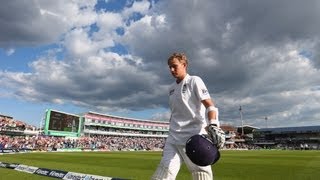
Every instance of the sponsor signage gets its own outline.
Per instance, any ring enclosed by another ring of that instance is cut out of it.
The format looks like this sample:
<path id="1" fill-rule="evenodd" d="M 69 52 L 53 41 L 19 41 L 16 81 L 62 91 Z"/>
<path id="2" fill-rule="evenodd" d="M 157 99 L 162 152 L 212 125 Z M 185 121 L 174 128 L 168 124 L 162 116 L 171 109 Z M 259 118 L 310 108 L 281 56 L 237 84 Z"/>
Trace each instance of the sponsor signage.
<path id="1" fill-rule="evenodd" d="M 90 175 L 88 174 L 85 178 L 85 180 L 114 180 L 112 178 L 108 177 L 99 176 L 95 175 Z"/>
<path id="2" fill-rule="evenodd" d="M 12 149 L 1 149 L 0 152 L 5 153 L 9 153 L 16 152 Z"/>
<path id="3" fill-rule="evenodd" d="M 52 170 L 49 174 L 48 176 L 53 177 L 60 178 L 61 179 L 69 172 L 57 170 Z"/>
<path id="4" fill-rule="evenodd" d="M 46 176 L 57 178 L 61 179 L 69 172 L 57 170 L 53 170 L 44 168 L 40 168 L 38 169 L 33 173 L 36 174 Z"/>
<path id="5" fill-rule="evenodd" d="M 6 166 L 10 164 L 6 163 L 0 162 L 0 167 L 4 168 L 8 167 Z"/>
<path id="6" fill-rule="evenodd" d="M 44 168 L 35 167 L 21 164 L 11 163 L 0 162 L 0 167 L 5 168 L 13 169 L 18 171 L 34 174 L 61 179 L 68 180 L 124 180 L 126 179 L 108 177 L 95 175 L 78 173 L 74 172 L 69 172 L 65 171 L 55 170 Z"/>
<path id="7" fill-rule="evenodd" d="M 51 171 L 51 170 L 43 168 L 40 168 L 36 170 L 34 174 L 43 175 L 44 176 L 48 176 L 48 175 Z"/>
<path id="8" fill-rule="evenodd" d="M 67 174 L 63 179 L 66 180 L 84 180 L 86 176 L 86 174 L 79 173 L 69 172 Z"/>
<path id="9" fill-rule="evenodd" d="M 32 174 L 39 168 L 37 167 L 35 167 L 23 165 L 20 165 L 16 167 L 15 170 L 24 172 Z"/>
<path id="10" fill-rule="evenodd" d="M 13 164 L 10 163 L 0 162 L 0 167 L 5 168 L 14 169 L 18 167 L 19 165 L 20 164 L 11 163 Z"/>
<path id="11" fill-rule="evenodd" d="M 6 168 L 13 169 L 14 169 L 20 165 L 18 164 L 14 164 L 16 163 L 11 164 L 9 163 Z"/>

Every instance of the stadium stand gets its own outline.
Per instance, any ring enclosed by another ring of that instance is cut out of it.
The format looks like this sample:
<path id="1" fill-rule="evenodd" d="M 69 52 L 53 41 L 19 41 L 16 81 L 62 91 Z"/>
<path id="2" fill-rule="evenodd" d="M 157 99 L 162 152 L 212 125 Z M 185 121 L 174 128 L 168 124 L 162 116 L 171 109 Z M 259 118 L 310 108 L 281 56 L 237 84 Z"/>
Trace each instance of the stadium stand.
<path id="1" fill-rule="evenodd" d="M 70 151 L 89 150 L 117 151 L 122 150 L 162 150 L 168 131 L 168 122 L 133 119 L 122 117 L 101 114 L 92 112 L 87 112 L 81 118 L 82 122 L 80 137 L 66 136 L 53 136 L 42 131 L 33 131 L 35 134 L 29 133 L 26 127 L 32 127 L 23 123 L 24 129 L 20 129 L 21 123 L 8 116 L 1 117 L 0 152 L 33 151 L 62 151 L 66 150 Z M 10 127 L 12 123 L 16 128 L 9 131 L 6 130 Z M 20 133 L 11 133 L 17 131 Z M 60 135 L 65 134 L 62 131 Z"/>
<path id="2" fill-rule="evenodd" d="M 253 131 L 254 144 L 265 148 L 280 149 L 311 150 L 320 150 L 320 126 L 303 126 L 301 127 L 287 127 L 271 128 L 267 128 L 257 129 Z"/>
<path id="3" fill-rule="evenodd" d="M 254 129 L 257 129 L 257 127 L 246 125 L 242 128 L 242 127 L 237 127 L 229 125 L 221 125 L 221 127 L 225 133 L 226 135 L 226 143 L 224 147 L 224 149 L 234 149 L 245 150 L 256 149 L 260 149 L 260 147 L 253 144 L 252 137 L 253 137 L 252 133 Z M 242 133 L 242 129 L 244 130 L 244 133 Z"/>
<path id="4" fill-rule="evenodd" d="M 84 126 L 83 132 L 84 136 L 89 136 L 93 134 L 96 135 L 107 135 L 126 136 L 147 137 L 151 137 L 166 138 L 168 132 L 169 126 L 168 122 L 133 119 L 124 117 L 114 116 L 96 113 L 94 112 L 89 112 L 84 115 Z"/>
<path id="5" fill-rule="evenodd" d="M 13 119 L 13 117 L 5 115 L 0 114 L 0 134 L 13 135 L 26 135 L 24 134 L 34 135 L 38 134 L 38 131 L 37 131 L 35 126 L 29 125 L 25 123 L 22 121 Z"/>
<path id="6" fill-rule="evenodd" d="M 0 115 L 0 153 L 8 152 L 27 151 L 126 151 L 162 150 L 169 130 L 169 123 L 164 121 L 157 121 L 136 119 L 92 112 L 88 112 L 81 115 L 79 124 L 80 129 L 76 131 L 77 136 L 68 136 L 68 133 L 62 131 L 53 135 L 41 128 L 41 131 L 34 126 L 29 125 L 10 116 L 4 115 Z M 263 148 L 268 149 L 316 150 L 320 150 L 320 126 L 291 127 L 277 128 L 261 128 L 250 126 L 238 127 L 222 124 L 221 127 L 226 132 L 226 146 L 222 149 L 238 149 L 242 150 L 259 149 Z M 71 128 L 66 128 L 74 133 L 74 122 Z M 51 117 L 47 114 L 48 124 Z"/>

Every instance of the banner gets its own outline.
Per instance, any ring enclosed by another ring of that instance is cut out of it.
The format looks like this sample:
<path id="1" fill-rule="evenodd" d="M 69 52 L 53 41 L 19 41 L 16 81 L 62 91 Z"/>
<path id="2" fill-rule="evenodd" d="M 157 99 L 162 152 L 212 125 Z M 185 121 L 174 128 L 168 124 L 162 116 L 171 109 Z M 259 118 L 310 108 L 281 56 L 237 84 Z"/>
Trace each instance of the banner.
<path id="1" fill-rule="evenodd" d="M 116 178 L 112 177 L 108 177 L 95 175 L 78 173 L 74 172 L 69 172 L 65 171 L 42 168 L 31 166 L 20 164 L 12 163 L 0 162 L 0 168 L 4 168 L 13 169 L 17 171 L 24 172 L 31 174 L 41 175 L 44 176 L 56 178 L 66 180 L 127 180 L 129 179 Z"/>
<path id="2" fill-rule="evenodd" d="M 0 153 L 8 153 L 23 152 L 30 152 L 34 150 L 25 148 L 21 149 L 18 149 L 6 148 L 2 148 L 1 150 L 0 148 Z"/>

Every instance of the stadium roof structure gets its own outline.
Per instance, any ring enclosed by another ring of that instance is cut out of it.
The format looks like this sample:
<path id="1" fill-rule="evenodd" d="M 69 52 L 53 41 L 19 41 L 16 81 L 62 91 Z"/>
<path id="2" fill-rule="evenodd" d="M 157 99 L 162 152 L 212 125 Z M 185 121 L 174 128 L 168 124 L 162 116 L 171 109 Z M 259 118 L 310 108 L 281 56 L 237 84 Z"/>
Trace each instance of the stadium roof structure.
<path id="1" fill-rule="evenodd" d="M 143 119 L 133 118 L 127 117 L 115 116 L 117 115 L 104 114 L 96 112 L 90 111 L 83 114 L 95 114 L 103 116 L 107 116 L 121 119 L 131 120 L 135 121 L 148 122 L 158 123 L 165 124 L 169 124 L 169 121 L 152 120 Z"/>
<path id="2" fill-rule="evenodd" d="M 0 117 L 3 118 L 13 119 L 13 117 L 11 116 L 0 114 Z"/>
<path id="3" fill-rule="evenodd" d="M 292 133 L 319 133 L 320 131 L 320 126 L 302 126 L 298 127 L 287 127 L 269 128 L 265 128 L 257 129 L 256 132 L 268 132 L 272 134 Z"/>
<path id="4" fill-rule="evenodd" d="M 254 130 L 259 129 L 260 129 L 260 128 L 249 125 L 243 125 L 244 134 L 251 134 Z M 237 129 L 238 133 L 241 133 L 242 131 L 242 126 L 238 126 Z"/>

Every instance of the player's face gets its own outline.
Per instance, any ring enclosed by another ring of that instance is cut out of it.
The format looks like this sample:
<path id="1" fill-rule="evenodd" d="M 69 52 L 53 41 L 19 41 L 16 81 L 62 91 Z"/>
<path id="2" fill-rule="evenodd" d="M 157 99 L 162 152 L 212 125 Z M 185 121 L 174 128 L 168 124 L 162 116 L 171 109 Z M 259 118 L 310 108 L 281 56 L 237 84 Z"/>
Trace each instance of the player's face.
<path id="1" fill-rule="evenodd" d="M 186 64 L 182 62 L 181 62 L 177 59 L 176 58 L 172 59 L 169 63 L 169 69 L 173 77 L 174 77 L 178 80 L 182 80 L 185 77 L 186 73 Z"/>

